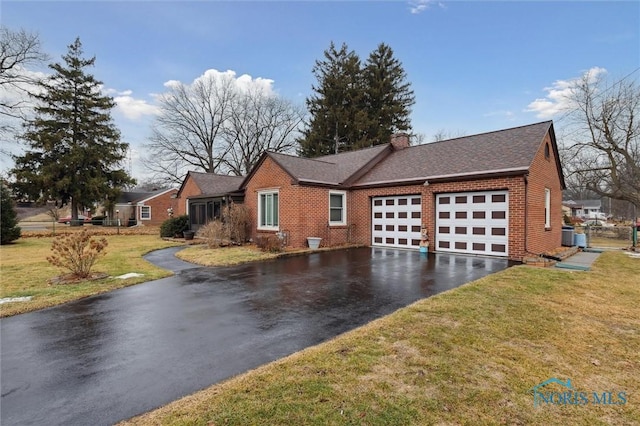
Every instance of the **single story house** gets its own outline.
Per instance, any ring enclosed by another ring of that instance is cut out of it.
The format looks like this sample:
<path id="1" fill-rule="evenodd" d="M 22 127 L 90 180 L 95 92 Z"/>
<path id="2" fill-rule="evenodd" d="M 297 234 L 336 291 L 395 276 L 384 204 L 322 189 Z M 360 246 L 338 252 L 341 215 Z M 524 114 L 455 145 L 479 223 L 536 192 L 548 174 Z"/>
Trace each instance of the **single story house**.
<path id="1" fill-rule="evenodd" d="M 602 206 L 601 200 L 566 200 L 563 204 L 571 209 L 571 216 L 583 218 L 587 218 L 598 217 L 603 215 Z"/>
<path id="2" fill-rule="evenodd" d="M 176 194 L 177 202 L 176 215 L 189 214 L 191 230 L 196 231 L 210 220 L 219 219 L 221 215 L 221 210 L 227 203 L 234 202 L 242 203 L 244 198 L 243 192 L 239 188 L 245 177 L 241 176 L 233 176 L 189 171 Z"/>
<path id="3" fill-rule="evenodd" d="M 245 203 L 252 215 L 251 236 L 286 233 L 289 246 L 304 247 L 308 237 L 320 237 L 325 247 L 353 243 L 396 248 L 417 249 L 427 240 L 431 251 L 497 256 L 521 261 L 526 255 L 543 253 L 561 246 L 562 210 L 562 191 L 565 187 L 552 121 L 547 121 L 530 125 L 410 147 L 408 135 L 394 135 L 390 143 L 360 150 L 310 159 L 269 152 L 265 152 L 250 173 L 243 178 L 192 173 L 187 176 L 178 194 L 178 202 L 192 215 L 192 206 L 224 199 Z M 210 216 L 208 207 L 195 215 L 206 214 L 208 219 L 215 217 L 215 207 Z M 208 191 L 204 188 L 206 181 L 213 188 Z M 197 185 L 202 191 L 189 191 Z"/>
<path id="4" fill-rule="evenodd" d="M 174 188 L 150 192 L 122 192 L 116 201 L 114 209 L 110 215 L 110 219 L 120 219 L 123 225 L 160 225 L 174 213 L 177 204 L 175 196 L 178 190 Z"/>

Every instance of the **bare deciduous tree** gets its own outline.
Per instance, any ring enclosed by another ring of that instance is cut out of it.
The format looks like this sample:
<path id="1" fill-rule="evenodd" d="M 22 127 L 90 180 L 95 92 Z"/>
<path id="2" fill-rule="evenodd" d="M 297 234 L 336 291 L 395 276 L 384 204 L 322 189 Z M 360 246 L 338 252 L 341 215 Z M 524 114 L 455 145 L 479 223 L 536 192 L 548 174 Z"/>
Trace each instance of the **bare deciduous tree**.
<path id="1" fill-rule="evenodd" d="M 565 150 L 565 172 L 570 180 L 599 195 L 630 202 L 640 208 L 640 120 L 640 88 L 635 81 L 626 82 L 622 80 L 606 87 L 604 80 L 587 74 L 576 84 L 571 93 L 571 99 L 576 108 L 570 116 L 572 121 L 569 133 L 564 140 Z"/>
<path id="2" fill-rule="evenodd" d="M 189 85 L 172 81 L 169 92 L 160 97 L 161 114 L 156 121 L 149 145 L 150 157 L 146 162 L 147 167 L 154 175 L 154 179 L 161 179 L 167 182 L 180 183 L 188 170 L 213 173 L 246 174 L 265 150 L 280 152 L 293 151 L 295 144 L 294 135 L 302 121 L 303 113 L 289 102 L 273 94 L 260 82 L 246 79 L 247 75 L 237 79 L 232 71 L 221 73 L 215 70 L 210 70 Z"/>
<path id="3" fill-rule="evenodd" d="M 18 127 L 24 120 L 28 111 L 32 108 L 29 95 L 39 82 L 39 74 L 28 71 L 25 67 L 41 65 L 49 59 L 48 55 L 42 52 L 42 48 L 38 34 L 29 33 L 24 30 L 14 31 L 0 25 L 0 135 L 5 143 L 10 140 Z M 0 150 L 1 155 L 11 155 L 5 144 Z"/>
<path id="4" fill-rule="evenodd" d="M 148 169 L 154 173 L 154 178 L 179 183 L 188 170 L 195 170 L 207 172 L 218 172 L 226 153 L 227 148 L 222 139 L 225 124 L 229 117 L 231 101 L 236 95 L 233 85 L 233 79 L 231 75 L 206 73 L 189 86 L 179 82 L 171 82 L 169 93 L 164 94 L 160 99 L 161 112 L 155 123 L 149 147 L 151 155 L 145 163 Z"/>
<path id="5" fill-rule="evenodd" d="M 225 131 L 225 137 L 228 147 L 228 154 L 224 159 L 224 163 L 231 173 L 238 175 L 245 175 L 252 169 L 264 151 L 270 151 L 283 153 L 294 152 L 297 146 L 295 135 L 303 120 L 304 114 L 302 108 L 297 108 L 288 101 L 268 93 L 260 86 L 250 88 L 236 97 L 232 103 L 231 112 Z"/>

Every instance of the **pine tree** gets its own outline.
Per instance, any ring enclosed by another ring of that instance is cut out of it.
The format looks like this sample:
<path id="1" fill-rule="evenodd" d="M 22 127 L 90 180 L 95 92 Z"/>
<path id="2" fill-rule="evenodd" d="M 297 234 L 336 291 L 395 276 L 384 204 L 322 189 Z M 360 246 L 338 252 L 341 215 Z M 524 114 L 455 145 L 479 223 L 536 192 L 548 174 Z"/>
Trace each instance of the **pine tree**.
<path id="1" fill-rule="evenodd" d="M 366 89 L 366 106 L 369 116 L 369 127 L 367 133 L 372 145 L 388 142 L 392 134 L 401 131 L 408 132 L 411 128 L 410 118 L 411 108 L 415 101 L 414 94 L 410 87 L 410 83 L 406 82 L 406 74 L 400 61 L 394 58 L 392 48 L 382 42 L 369 56 L 364 68 L 363 73 Z"/>
<path id="2" fill-rule="evenodd" d="M 364 92 L 362 84 L 360 59 L 354 51 L 349 51 L 347 45 L 343 43 L 338 51 L 333 41 L 324 53 L 324 60 L 317 60 L 313 69 L 313 73 L 319 84 L 312 87 L 315 94 L 308 98 L 306 102 L 311 118 L 300 142 L 300 155 L 307 157 L 315 157 L 334 153 L 338 151 L 347 151 L 359 146 L 366 136 L 363 132 L 364 122 L 367 118 L 367 113 L 363 110 L 364 102 Z"/>
<path id="3" fill-rule="evenodd" d="M 0 179 L 0 244 L 7 244 L 21 237 L 21 228 L 17 226 L 18 223 L 13 201 L 7 188 L 4 180 Z"/>
<path id="4" fill-rule="evenodd" d="M 363 68 L 355 51 L 349 51 L 345 43 L 337 51 L 333 41 L 324 53 L 324 60 L 316 61 L 313 72 L 319 84 L 312 87 L 315 93 L 307 99 L 310 120 L 299 142 L 300 146 L 299 155 L 307 157 L 312 157 L 363 148 L 389 142 L 391 135 L 399 131 L 411 131 L 410 118 L 411 107 L 415 102 L 413 92 L 406 80 L 406 74 L 400 62 L 394 58 L 392 49 L 382 42 L 371 54 Z"/>
<path id="5" fill-rule="evenodd" d="M 35 96 L 38 102 L 35 118 L 28 122 L 23 138 L 28 147 L 24 155 L 16 157 L 15 166 L 12 172 L 16 179 L 16 192 L 32 199 L 55 199 L 63 205 L 71 202 L 72 217 L 77 220 L 78 208 L 92 205 L 98 201 L 114 197 L 121 187 L 134 182 L 120 166 L 126 155 L 129 145 L 120 141 L 120 133 L 112 122 L 110 112 L 116 104 L 111 97 L 102 95 L 100 88 L 102 83 L 86 72 L 86 68 L 94 65 L 95 57 L 84 60 L 81 41 L 77 39 L 69 47 L 68 53 L 63 56 L 64 64 L 55 63 L 49 66 L 55 72 L 43 85 L 42 93 Z"/>

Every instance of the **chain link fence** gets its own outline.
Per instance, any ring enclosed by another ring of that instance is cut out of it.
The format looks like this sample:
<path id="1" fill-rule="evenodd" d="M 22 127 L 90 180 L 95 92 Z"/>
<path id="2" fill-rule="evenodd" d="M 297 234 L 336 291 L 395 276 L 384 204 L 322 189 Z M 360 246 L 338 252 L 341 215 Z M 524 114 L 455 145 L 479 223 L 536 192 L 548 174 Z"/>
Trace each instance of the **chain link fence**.
<path id="1" fill-rule="evenodd" d="M 599 248 L 627 248 L 633 245 L 633 226 L 588 226 L 583 228 L 582 229 L 586 235 L 588 247 Z"/>

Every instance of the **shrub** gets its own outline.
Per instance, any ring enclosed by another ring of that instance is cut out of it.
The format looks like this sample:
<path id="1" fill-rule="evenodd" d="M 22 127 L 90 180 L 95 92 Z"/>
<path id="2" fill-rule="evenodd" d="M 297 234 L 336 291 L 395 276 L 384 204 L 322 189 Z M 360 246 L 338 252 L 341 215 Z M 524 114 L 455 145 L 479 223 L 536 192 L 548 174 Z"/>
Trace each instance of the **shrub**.
<path id="1" fill-rule="evenodd" d="M 162 223 L 160 230 L 160 237 L 174 237 L 176 234 L 181 236 L 183 232 L 189 230 L 189 218 L 186 214 L 181 216 L 173 217 L 166 220 Z"/>
<path id="2" fill-rule="evenodd" d="M 53 265 L 70 271 L 70 274 L 75 278 L 88 278 L 91 274 L 91 269 L 100 255 L 106 254 L 105 250 L 108 244 L 107 240 L 103 237 L 99 239 L 93 239 L 91 234 L 85 230 L 81 230 L 83 231 L 59 237 L 52 242 L 52 256 L 47 257 L 47 261 Z"/>
<path id="3" fill-rule="evenodd" d="M 271 253 L 281 252 L 283 247 L 283 240 L 275 235 L 269 235 L 258 235 L 256 239 L 256 244 L 258 248 L 262 251 L 267 252 L 273 252 Z"/>
<path id="4" fill-rule="evenodd" d="M 228 229 L 228 235 L 229 239 L 239 244 L 245 243 L 248 239 L 250 222 L 250 213 L 248 207 L 242 204 L 231 203 L 223 209 L 223 220 Z"/>
<path id="5" fill-rule="evenodd" d="M 198 232 L 198 236 L 204 239 L 209 249 L 210 248 L 217 248 L 224 244 L 224 243 L 228 241 L 228 235 L 227 228 L 220 220 L 216 220 L 210 222 L 201 228 L 200 228 Z"/>
<path id="6" fill-rule="evenodd" d="M 0 244 L 8 244 L 21 237 L 21 228 L 17 226 L 17 215 L 13 201 L 10 196 L 10 194 L 4 183 L 5 182 L 0 182 Z"/>

